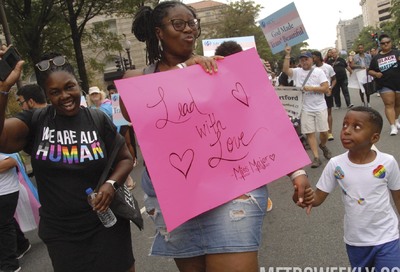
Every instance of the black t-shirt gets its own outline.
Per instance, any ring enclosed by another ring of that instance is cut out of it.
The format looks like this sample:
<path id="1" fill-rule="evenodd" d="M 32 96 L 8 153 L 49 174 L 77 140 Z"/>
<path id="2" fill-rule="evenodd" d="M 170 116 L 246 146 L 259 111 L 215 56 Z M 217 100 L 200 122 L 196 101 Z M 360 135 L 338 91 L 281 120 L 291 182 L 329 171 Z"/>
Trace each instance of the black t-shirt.
<path id="1" fill-rule="evenodd" d="M 400 75 L 399 54 L 399 50 L 392 50 L 385 54 L 379 53 L 372 58 L 369 69 L 377 72 L 381 72 L 383 75 L 383 77 L 374 79 L 377 85 L 377 88 L 380 89 L 383 87 L 387 87 L 393 90 L 400 90 Z"/>
<path id="2" fill-rule="evenodd" d="M 87 201 L 86 189 L 90 187 L 95 189 L 107 161 L 107 149 L 109 150 L 117 132 L 111 121 L 105 114 L 101 113 L 103 127 L 98 130 L 88 109 L 82 107 L 76 116 L 62 116 L 55 114 L 53 107 L 49 106 L 41 112 L 36 122 L 32 120 L 33 111 L 24 111 L 15 116 L 27 124 L 30 129 L 29 143 L 25 150 L 31 155 L 32 163 L 38 188 L 39 198 L 41 204 L 39 234 L 44 241 L 51 239 L 77 240 L 87 238 L 100 227 L 101 223 Z"/>
<path id="3" fill-rule="evenodd" d="M 345 59 L 339 57 L 335 60 L 333 59 L 329 59 L 327 63 L 332 66 L 336 75 L 336 80 L 342 80 L 347 79 L 347 74 L 346 69 L 348 65 Z"/>

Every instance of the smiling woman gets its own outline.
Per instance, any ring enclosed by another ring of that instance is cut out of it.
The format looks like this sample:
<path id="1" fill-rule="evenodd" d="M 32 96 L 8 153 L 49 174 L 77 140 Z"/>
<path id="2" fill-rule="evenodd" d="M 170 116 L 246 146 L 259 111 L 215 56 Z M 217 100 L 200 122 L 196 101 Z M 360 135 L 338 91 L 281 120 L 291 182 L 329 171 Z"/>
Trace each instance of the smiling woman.
<path id="1" fill-rule="evenodd" d="M 0 115 L 0 151 L 10 153 L 25 150 L 31 157 L 41 203 L 40 213 L 39 236 L 45 243 L 55 271 L 108 271 L 135 272 L 129 221 L 119 217 L 115 226 L 109 228 L 104 227 L 93 210 L 102 211 L 108 208 L 115 194 L 113 186 L 109 183 L 105 183 L 100 187 L 92 208 L 87 201 L 86 188 L 96 188 L 103 169 L 107 162 L 108 153 L 117 137 L 121 137 L 109 118 L 98 110 L 98 116 L 104 128 L 97 128 L 92 117 L 92 110 L 80 107 L 81 90 L 73 68 L 62 54 L 52 53 L 44 56 L 36 66 L 39 83 L 52 104 L 42 109 L 22 111 L 15 118 L 3 119 L 7 102 L 2 97 Z M 125 144 L 118 152 L 114 167 L 108 178 L 122 185 L 132 169 L 133 161 Z M 6 81 L 0 82 L 0 89 L 7 93 L 20 75 L 22 63 L 18 64 Z"/>
<path id="2" fill-rule="evenodd" d="M 142 178 L 142 188 L 145 193 L 145 204 L 146 210 L 154 222 L 156 232 L 151 250 L 151 255 L 174 258 L 176 264 L 180 272 L 228 271 L 247 272 L 258 272 L 258 252 L 261 241 L 261 231 L 267 204 L 267 191 L 266 186 L 262 186 L 212 209 L 200 214 L 178 226 L 169 232 L 163 217 L 168 215 L 160 207 L 159 199 L 156 193 L 158 182 L 169 183 L 170 176 L 164 174 L 162 180 L 158 179 L 153 185 L 153 180 L 149 177 L 155 178 L 155 171 L 150 159 L 147 159 L 148 170 L 145 166 Z M 147 56 L 150 65 L 141 71 L 128 71 L 124 78 L 152 74 L 153 79 L 162 81 L 161 77 L 169 75 L 165 71 L 176 69 L 189 69 L 188 66 L 200 65 L 202 69 L 190 69 L 198 75 L 205 76 L 199 73 L 207 73 L 206 77 L 218 77 L 217 60 L 223 61 L 223 57 L 215 56 L 211 58 L 194 54 L 195 43 L 201 32 L 200 21 L 192 8 L 179 1 L 163 1 L 153 8 L 146 6 L 142 7 L 135 16 L 132 27 L 132 31 L 138 40 L 146 43 Z M 210 114 L 210 123 L 204 123 L 198 131 L 199 135 L 203 135 L 208 132 L 217 135 L 214 145 L 226 149 L 229 153 L 234 149 L 246 144 L 243 133 L 236 137 L 229 137 L 228 142 L 222 143 L 221 133 L 225 129 L 221 121 Z M 192 101 L 188 101 L 179 105 L 179 120 L 166 116 L 157 122 L 157 129 L 166 126 L 168 122 L 183 122 L 191 113 L 204 114 L 197 107 L 192 96 Z M 173 153 L 169 156 L 170 164 L 186 177 L 194 157 L 194 152 L 189 148 L 182 154 Z M 232 96 L 239 102 L 248 106 L 247 97 L 242 86 L 238 83 Z M 163 104 L 164 94 L 163 89 L 158 88 L 159 98 L 147 107 L 163 106 L 163 111 L 169 111 Z M 303 170 L 296 178 L 298 188 L 304 189 L 308 182 Z M 221 155 L 215 155 L 216 161 L 210 168 L 203 164 L 200 171 L 207 171 L 216 164 L 223 161 Z M 216 183 L 225 177 L 215 178 Z M 127 99 L 124 104 L 130 104 L 129 97 Z M 254 166 L 263 167 L 255 161 Z M 158 143 L 154 142 L 155 153 Z M 182 198 L 191 197 L 186 193 Z M 170 190 L 177 190 L 173 185 Z M 130 117 L 125 113 L 125 119 Z M 174 96 L 180 95 L 178 91 Z M 170 202 L 175 200 L 171 197 Z"/>

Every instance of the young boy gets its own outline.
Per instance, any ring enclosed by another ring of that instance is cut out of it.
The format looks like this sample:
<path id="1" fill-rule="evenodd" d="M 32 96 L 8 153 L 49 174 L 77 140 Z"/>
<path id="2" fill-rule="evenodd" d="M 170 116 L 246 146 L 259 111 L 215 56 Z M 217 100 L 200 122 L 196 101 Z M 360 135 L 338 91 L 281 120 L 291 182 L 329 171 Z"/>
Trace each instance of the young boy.
<path id="1" fill-rule="evenodd" d="M 337 185 L 342 188 L 342 200 L 345 206 L 344 227 L 344 240 L 346 244 L 347 252 L 352 267 L 362 269 L 369 268 L 379 272 L 384 267 L 389 268 L 400 267 L 400 247 L 397 215 L 390 202 L 390 192 L 398 212 L 400 211 L 400 174 L 399 167 L 394 157 L 388 154 L 372 150 L 371 146 L 379 140 L 383 124 L 382 116 L 376 110 L 366 107 L 354 107 L 348 111 L 344 118 L 341 134 L 341 141 L 344 148 L 349 149 L 346 153 L 332 158 L 326 166 L 316 186 L 317 188 L 314 194 L 313 206 L 320 206 Z"/>

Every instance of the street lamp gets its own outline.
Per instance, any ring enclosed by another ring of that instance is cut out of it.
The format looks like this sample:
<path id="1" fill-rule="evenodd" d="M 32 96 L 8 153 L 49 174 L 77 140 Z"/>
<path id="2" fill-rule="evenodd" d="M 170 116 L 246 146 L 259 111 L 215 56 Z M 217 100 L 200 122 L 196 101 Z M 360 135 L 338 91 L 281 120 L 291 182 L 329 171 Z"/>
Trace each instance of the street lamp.
<path id="1" fill-rule="evenodd" d="M 129 69 L 134 69 L 133 65 L 132 64 L 130 53 L 131 43 L 127 38 L 125 34 L 123 34 L 125 38 L 123 42 L 122 41 L 122 45 L 125 50 L 127 54 L 128 59 L 129 67 L 126 67 L 127 71 Z"/>

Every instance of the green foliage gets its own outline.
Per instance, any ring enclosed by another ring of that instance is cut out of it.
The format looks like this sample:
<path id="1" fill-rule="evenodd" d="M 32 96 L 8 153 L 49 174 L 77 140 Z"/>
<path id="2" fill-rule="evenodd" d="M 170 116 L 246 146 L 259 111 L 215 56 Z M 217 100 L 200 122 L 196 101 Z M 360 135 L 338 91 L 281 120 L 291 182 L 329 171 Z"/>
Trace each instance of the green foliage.
<path id="1" fill-rule="evenodd" d="M 4 2 L 8 23 L 12 37 L 13 43 L 18 49 L 25 61 L 24 71 L 27 75 L 33 71 L 34 64 L 38 62 L 41 56 L 44 52 L 55 51 L 63 52 L 66 56 L 72 56 L 72 44 L 70 38 L 70 32 L 65 21 L 60 15 L 60 10 L 56 4 L 56 0 L 6 0 Z"/>
<path id="2" fill-rule="evenodd" d="M 264 58 L 271 56 L 271 52 L 260 27 L 256 25 L 256 20 L 262 7 L 261 5 L 257 4 L 253 1 L 246 1 L 242 0 L 240 1 L 230 3 L 221 13 L 218 18 L 219 18 L 218 23 L 214 27 L 210 29 L 207 38 L 223 38 L 247 36 L 254 36 L 256 42 L 258 54 Z"/>
<path id="3" fill-rule="evenodd" d="M 92 59 L 88 60 L 84 59 L 82 51 L 82 44 L 86 43 L 90 43 L 91 47 L 103 52 L 119 50 L 121 46 L 120 41 L 101 24 L 89 30 L 86 29 L 87 22 L 96 16 L 103 15 L 117 14 L 119 16 L 132 16 L 138 8 L 146 2 L 142 0 L 118 0 L 114 1 L 102 0 L 4 0 L 8 22 L 14 45 L 17 47 L 26 63 L 24 66 L 24 74 L 28 75 L 32 73 L 35 64 L 39 61 L 41 56 L 45 53 L 51 51 L 61 52 L 67 56 L 70 62 L 76 63 L 81 81 L 85 89 L 88 85 L 88 78 L 86 70 L 85 61 L 92 65 L 88 70 L 95 70 L 99 71 L 103 69 L 104 64 L 99 63 Z M 155 0 L 151 0 L 150 2 L 159 3 Z"/>
<path id="4" fill-rule="evenodd" d="M 363 44 L 366 51 L 371 49 L 372 48 L 376 48 L 377 46 L 376 42 L 373 39 L 373 38 L 372 34 L 376 33 L 380 34 L 380 30 L 376 28 L 370 27 L 364 27 L 360 33 L 358 37 L 354 42 L 352 47 L 351 50 L 357 52 L 357 49 L 359 44 Z"/>

